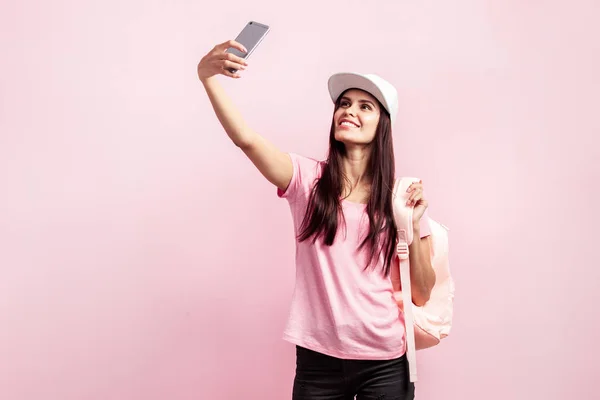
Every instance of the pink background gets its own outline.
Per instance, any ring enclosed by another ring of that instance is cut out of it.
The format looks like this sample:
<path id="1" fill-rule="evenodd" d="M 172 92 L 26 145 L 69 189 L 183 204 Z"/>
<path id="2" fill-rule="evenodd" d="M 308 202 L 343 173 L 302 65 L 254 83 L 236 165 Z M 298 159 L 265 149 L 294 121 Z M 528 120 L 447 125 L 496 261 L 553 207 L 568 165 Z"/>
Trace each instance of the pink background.
<path id="1" fill-rule="evenodd" d="M 325 89 L 328 75 L 344 69 L 379 73 L 400 89 L 401 114 L 395 130 L 399 173 L 422 177 L 430 199 L 430 215 L 451 228 L 452 267 L 457 283 L 454 329 L 442 346 L 420 353 L 417 398 L 450 400 L 593 399 L 597 385 L 600 329 L 598 243 L 599 162 L 600 37 L 598 2 L 576 1 L 306 1 L 293 3 L 271 0 L 209 2 L 203 1 L 29 1 L 3 3 L 0 19 L 0 396 L 1 400 L 86 400 L 289 399 L 294 371 L 294 348 L 281 339 L 293 285 L 294 240 L 288 206 L 223 134 L 195 73 L 197 61 L 215 44 L 234 37 L 250 18 L 272 25 L 272 31 L 254 55 L 242 81 L 221 80 L 251 125 L 285 150 L 315 157 L 324 156 L 332 108 Z"/>

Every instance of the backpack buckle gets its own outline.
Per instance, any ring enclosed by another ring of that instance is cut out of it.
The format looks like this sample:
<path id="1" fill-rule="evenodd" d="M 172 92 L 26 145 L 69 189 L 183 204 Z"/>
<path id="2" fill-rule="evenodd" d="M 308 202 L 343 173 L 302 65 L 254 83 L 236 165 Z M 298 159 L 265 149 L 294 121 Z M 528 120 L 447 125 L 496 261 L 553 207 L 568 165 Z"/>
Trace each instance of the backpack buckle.
<path id="1" fill-rule="evenodd" d="M 398 230 L 398 239 L 396 251 L 400 259 L 404 260 L 408 258 L 409 256 L 409 246 L 407 242 L 407 237 L 406 233 L 403 229 L 399 229 L 401 230 Z"/>
<path id="2" fill-rule="evenodd" d="M 397 253 L 400 259 L 407 259 L 409 256 L 409 247 L 407 243 L 405 242 L 398 242 L 397 247 Z"/>

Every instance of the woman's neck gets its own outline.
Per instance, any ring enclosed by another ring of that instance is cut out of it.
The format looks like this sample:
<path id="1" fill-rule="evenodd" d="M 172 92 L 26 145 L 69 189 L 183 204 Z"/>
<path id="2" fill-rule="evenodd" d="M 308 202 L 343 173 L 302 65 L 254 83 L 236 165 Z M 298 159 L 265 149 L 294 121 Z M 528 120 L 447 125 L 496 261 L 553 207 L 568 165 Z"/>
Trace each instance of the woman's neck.
<path id="1" fill-rule="evenodd" d="M 368 169 L 370 157 L 370 152 L 367 148 L 363 148 L 347 149 L 346 155 L 343 159 L 343 170 L 345 175 L 349 181 L 350 187 L 343 191 L 348 194 L 358 188 L 366 189 L 370 186 L 371 178 Z"/>

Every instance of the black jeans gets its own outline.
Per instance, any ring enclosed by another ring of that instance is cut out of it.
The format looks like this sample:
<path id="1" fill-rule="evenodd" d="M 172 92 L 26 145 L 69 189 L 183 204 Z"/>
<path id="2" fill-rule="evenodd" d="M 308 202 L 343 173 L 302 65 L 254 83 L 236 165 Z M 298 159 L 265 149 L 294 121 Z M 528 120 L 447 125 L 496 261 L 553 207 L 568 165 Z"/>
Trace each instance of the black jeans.
<path id="1" fill-rule="evenodd" d="M 354 400 L 356 395 L 356 400 L 414 400 L 414 384 L 409 381 L 408 363 L 406 355 L 392 360 L 346 360 L 329 356 L 298 346 L 296 350 L 297 362 L 293 390 L 292 400 Z"/>

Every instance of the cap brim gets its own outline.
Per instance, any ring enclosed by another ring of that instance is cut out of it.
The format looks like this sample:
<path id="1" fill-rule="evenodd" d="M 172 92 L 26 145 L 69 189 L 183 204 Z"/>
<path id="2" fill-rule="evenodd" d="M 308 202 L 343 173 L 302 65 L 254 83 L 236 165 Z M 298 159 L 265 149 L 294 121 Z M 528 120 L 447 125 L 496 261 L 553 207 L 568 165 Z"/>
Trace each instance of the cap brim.
<path id="1" fill-rule="evenodd" d="M 374 96 L 383 106 L 390 113 L 390 106 L 387 102 L 383 94 L 377 85 L 370 79 L 360 74 L 354 73 L 338 73 L 331 76 L 328 81 L 328 88 L 332 101 L 335 103 L 341 94 L 347 90 L 352 89 L 359 89 L 367 92 Z"/>

